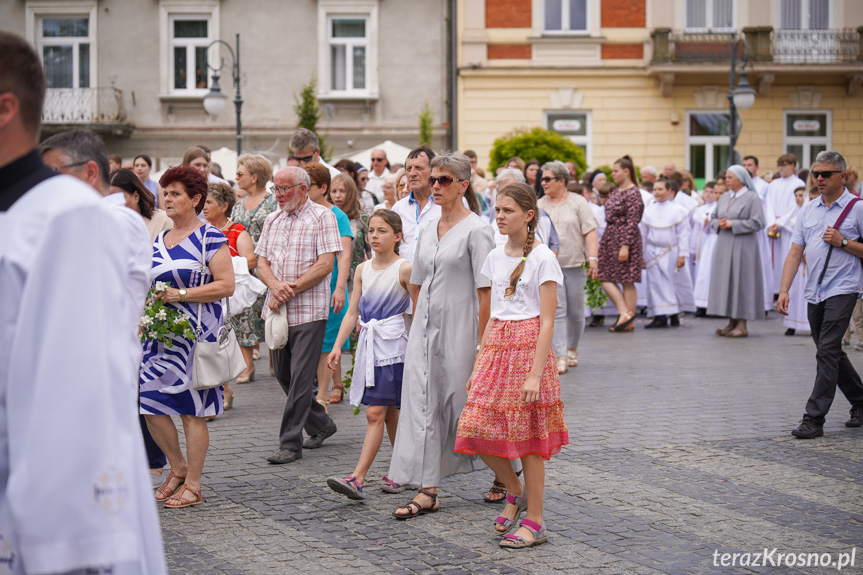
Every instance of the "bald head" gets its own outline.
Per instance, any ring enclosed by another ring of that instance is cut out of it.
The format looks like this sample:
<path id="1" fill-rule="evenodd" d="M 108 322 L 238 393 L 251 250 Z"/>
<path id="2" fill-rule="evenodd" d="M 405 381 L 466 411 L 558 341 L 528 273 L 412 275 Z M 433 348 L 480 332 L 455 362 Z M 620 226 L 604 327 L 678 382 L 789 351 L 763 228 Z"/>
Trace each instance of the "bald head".
<path id="1" fill-rule="evenodd" d="M 310 184 L 310 178 L 308 172 L 303 168 L 296 166 L 289 166 L 276 172 L 274 176 L 274 190 L 279 208 L 287 212 L 292 212 L 298 208 L 305 202 Z"/>
<path id="2" fill-rule="evenodd" d="M 376 176 L 381 176 L 386 169 L 387 157 L 384 149 L 377 148 L 371 151 L 371 158 L 372 168 Z"/>

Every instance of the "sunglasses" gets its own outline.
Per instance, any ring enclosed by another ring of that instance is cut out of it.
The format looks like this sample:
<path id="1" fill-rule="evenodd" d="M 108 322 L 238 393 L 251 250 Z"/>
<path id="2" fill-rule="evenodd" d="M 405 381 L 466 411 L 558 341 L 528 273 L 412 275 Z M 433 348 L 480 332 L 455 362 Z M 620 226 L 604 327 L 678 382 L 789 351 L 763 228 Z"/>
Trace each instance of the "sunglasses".
<path id="1" fill-rule="evenodd" d="M 821 178 L 826 180 L 830 178 L 835 173 L 843 173 L 840 171 L 835 170 L 833 171 L 811 171 L 810 174 L 814 180 Z"/>
<path id="2" fill-rule="evenodd" d="M 543 177 L 542 179 L 541 177 L 541 182 L 546 183 L 548 183 L 552 181 L 557 179 L 558 178 L 547 177 Z"/>
<path id="3" fill-rule="evenodd" d="M 302 157 L 295 156 L 295 160 L 299 163 L 301 164 L 310 162 L 314 157 L 314 154 Z"/>
<path id="4" fill-rule="evenodd" d="M 444 175 L 436 178 L 430 176 L 428 179 L 428 183 L 431 188 L 437 183 L 441 183 L 439 184 L 443 187 L 448 186 L 457 181 L 465 181 L 459 179 L 453 178 L 449 176 Z"/>
<path id="5" fill-rule="evenodd" d="M 385 158 L 371 158 L 371 161 L 374 162 L 385 162 Z"/>

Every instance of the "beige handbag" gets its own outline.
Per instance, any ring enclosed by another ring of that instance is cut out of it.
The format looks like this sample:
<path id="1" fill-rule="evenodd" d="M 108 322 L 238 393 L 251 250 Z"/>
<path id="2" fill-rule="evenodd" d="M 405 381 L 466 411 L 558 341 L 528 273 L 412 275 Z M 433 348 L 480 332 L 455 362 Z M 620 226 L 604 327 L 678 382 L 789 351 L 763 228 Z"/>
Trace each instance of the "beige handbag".
<path id="1" fill-rule="evenodd" d="M 238 377 L 246 368 L 245 362 L 235 334 L 231 326 L 227 321 L 219 330 L 217 340 L 213 342 L 202 341 L 200 338 L 203 332 L 201 325 L 201 317 L 202 303 L 198 304 L 196 335 L 196 344 L 194 352 L 191 381 L 194 390 L 206 390 L 223 385 Z M 203 286 L 204 271 L 206 267 L 205 257 L 206 247 L 206 231 L 202 240 L 201 282 Z M 230 316 L 230 307 L 229 298 L 226 298 L 228 310 L 225 317 Z"/>

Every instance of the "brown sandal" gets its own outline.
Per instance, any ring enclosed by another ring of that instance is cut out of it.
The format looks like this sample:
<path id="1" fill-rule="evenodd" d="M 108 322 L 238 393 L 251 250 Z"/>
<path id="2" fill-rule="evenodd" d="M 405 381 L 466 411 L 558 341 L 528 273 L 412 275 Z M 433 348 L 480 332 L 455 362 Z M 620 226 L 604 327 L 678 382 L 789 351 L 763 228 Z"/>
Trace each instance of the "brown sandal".
<path id="1" fill-rule="evenodd" d="M 177 492 L 166 501 L 164 506 L 167 508 L 178 509 L 198 505 L 202 503 L 202 497 L 201 490 L 195 490 L 184 483 Z M 191 492 L 195 497 L 195 499 L 189 500 L 183 499 L 182 496 L 185 491 Z"/>
<path id="2" fill-rule="evenodd" d="M 439 511 L 438 497 L 436 493 L 432 493 L 421 488 L 418 492 L 432 498 L 431 507 L 425 508 L 420 505 L 416 500 L 412 500 L 399 508 L 406 508 L 410 513 L 400 514 L 393 512 L 392 516 L 397 519 L 403 520 L 412 518 L 424 514 L 434 513 Z"/>
<path id="3" fill-rule="evenodd" d="M 160 487 L 155 491 L 155 501 L 159 502 L 163 502 L 169 499 L 184 483 L 186 477 L 181 477 L 171 472 Z M 180 480 L 180 483 L 175 487 L 173 489 L 168 486 L 172 478 Z"/>
<path id="4" fill-rule="evenodd" d="M 489 490 L 487 494 L 484 498 L 484 501 L 490 503 L 499 503 L 503 501 L 506 497 L 507 491 L 504 484 L 494 479 L 492 487 Z M 489 496 L 494 494 L 495 495 L 503 495 L 499 498 L 493 498 Z"/>
<path id="5" fill-rule="evenodd" d="M 343 398 L 344 394 L 344 388 L 338 388 L 334 387 L 334 388 L 327 400 L 329 404 L 337 404 L 341 402 Z"/>

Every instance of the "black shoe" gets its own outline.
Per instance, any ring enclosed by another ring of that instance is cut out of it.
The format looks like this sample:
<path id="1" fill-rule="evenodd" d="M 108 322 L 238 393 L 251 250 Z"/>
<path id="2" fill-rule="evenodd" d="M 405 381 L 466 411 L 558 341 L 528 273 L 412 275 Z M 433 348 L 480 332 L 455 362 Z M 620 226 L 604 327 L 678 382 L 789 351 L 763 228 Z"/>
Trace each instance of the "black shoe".
<path id="1" fill-rule="evenodd" d="M 798 438 L 805 439 L 810 439 L 823 436 L 823 424 L 818 423 L 814 420 L 807 416 L 805 416 L 801 421 L 801 425 L 792 431 L 792 435 Z"/>
<path id="2" fill-rule="evenodd" d="M 307 438 L 303 444 L 303 449 L 316 449 L 321 447 L 326 439 L 336 433 L 337 428 L 335 423 L 331 418 L 329 422 L 319 433 Z"/>
<path id="3" fill-rule="evenodd" d="M 661 319 L 654 318 L 651 322 L 644 326 L 646 329 L 657 328 L 668 328 L 668 323 L 667 319 Z"/>
<path id="4" fill-rule="evenodd" d="M 284 464 L 292 462 L 302 458 L 302 452 L 300 451 L 296 452 L 284 449 L 280 449 L 267 458 L 270 463 L 277 464 Z"/>
<path id="5" fill-rule="evenodd" d="M 694 315 L 695 317 L 699 317 L 699 318 L 707 316 L 707 312 L 706 308 L 698 307 Z"/>
<path id="6" fill-rule="evenodd" d="M 797 331 L 793 328 L 788 328 L 785 332 L 784 336 L 794 336 L 796 332 Z"/>
<path id="7" fill-rule="evenodd" d="M 856 406 L 851 408 L 850 412 L 851 416 L 849 420 L 845 422 L 845 427 L 859 427 L 863 426 L 863 406 Z"/>
<path id="8" fill-rule="evenodd" d="M 604 321 L 605 317 L 604 315 L 595 315 L 590 323 L 588 327 L 598 327 L 604 325 Z"/>
<path id="9" fill-rule="evenodd" d="M 680 327 L 680 321 L 679 314 L 674 314 L 670 316 L 670 323 L 671 327 Z"/>

